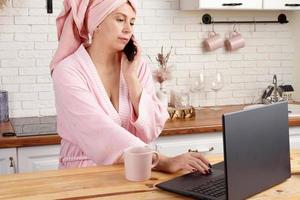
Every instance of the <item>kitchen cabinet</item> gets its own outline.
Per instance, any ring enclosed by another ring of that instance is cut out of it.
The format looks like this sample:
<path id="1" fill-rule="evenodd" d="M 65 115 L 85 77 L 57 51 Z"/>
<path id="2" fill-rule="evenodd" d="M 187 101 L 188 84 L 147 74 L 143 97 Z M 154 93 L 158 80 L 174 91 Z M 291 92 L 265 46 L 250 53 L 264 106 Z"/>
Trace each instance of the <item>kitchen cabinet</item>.
<path id="1" fill-rule="evenodd" d="M 263 0 L 263 9 L 278 10 L 300 10 L 300 0 L 275 0 L 277 1 L 271 0 Z"/>
<path id="2" fill-rule="evenodd" d="M 192 10 L 209 9 L 213 9 L 232 10 L 253 10 L 262 9 L 263 0 L 250 0 L 252 1 L 246 0 L 180 0 L 180 6 L 181 10 Z"/>
<path id="3" fill-rule="evenodd" d="M 58 168 L 60 145 L 45 145 L 43 146 L 9 148 L 4 148 L 0 149 L 0 174 L 8 174 L 22 172 L 32 172 L 46 170 L 54 170 Z M 205 155 L 214 154 L 223 154 L 223 143 L 222 132 L 217 132 L 213 133 L 209 132 L 210 133 L 202 133 L 175 135 L 161 136 L 150 144 L 151 147 L 161 153 L 168 156 L 173 156 L 187 152 L 190 150 L 201 152 Z M 300 149 L 300 126 L 293 126 L 289 128 L 290 136 L 290 149 Z"/>
<path id="4" fill-rule="evenodd" d="M 195 134 L 183 135 L 169 136 L 159 137 L 156 141 L 155 147 L 157 151 L 164 154 L 168 156 L 173 156 L 187 152 L 190 148 L 190 150 L 198 150 L 198 152 L 202 152 L 204 155 L 209 154 L 223 154 L 223 141 L 222 132 L 217 132 L 215 133 L 207 133 Z M 289 128 L 290 140 L 290 149 L 300 149 L 300 126 L 294 126 Z"/>
<path id="5" fill-rule="evenodd" d="M 189 150 L 193 151 L 197 151 L 203 153 L 204 155 L 207 154 L 222 154 L 223 152 L 223 145 L 222 134 L 221 132 L 218 132 L 214 133 L 209 133 L 193 134 L 185 135 L 167 136 L 161 137 L 156 140 L 156 150 L 161 153 L 167 156 L 176 156 L 176 155 L 188 152 Z"/>
<path id="6" fill-rule="evenodd" d="M 47 170 L 53 170 L 58 168 L 59 159 L 60 145 L 48 145 L 44 146 L 26 147 L 21 147 L 17 149 L 18 157 L 18 172 L 31 172 Z"/>
<path id="7" fill-rule="evenodd" d="M 195 151 L 201 152 L 205 155 L 212 154 L 223 154 L 223 143 L 222 132 L 217 132 L 213 133 L 208 133 L 164 136 L 160 137 L 149 145 L 155 149 L 159 152 L 165 155 L 169 156 L 173 156 L 187 152 L 190 150 Z M 47 146 L 25 147 L 17 148 L 18 158 L 14 157 L 14 160 L 18 160 L 18 172 L 29 172 L 47 170 L 58 169 L 58 161 L 59 157 L 60 145 L 45 145 Z M 289 128 L 290 136 L 290 147 L 291 149 L 295 148 L 300 149 L 300 126 L 294 126 Z M 14 155 L 11 153 L 6 153 L 6 155 Z M 3 157 L 0 153 L 0 158 Z M 2 161 L 1 164 L 2 167 Z"/>
<path id="8" fill-rule="evenodd" d="M 16 148 L 2 148 L 4 149 L 0 149 L 0 175 L 3 174 L 12 174 L 17 172 L 17 157 Z"/>
<path id="9" fill-rule="evenodd" d="M 275 0 L 277 1 L 271 0 L 253 0 L 249 1 L 245 0 L 235 0 L 237 1 L 231 0 L 180 0 L 180 9 L 183 10 L 199 10 L 203 9 L 220 10 L 300 10 L 300 0 Z"/>
<path id="10" fill-rule="evenodd" d="M 290 137 L 290 148 L 293 149 L 300 149 L 300 126 L 296 126 L 294 127 L 290 127 L 289 131 Z"/>

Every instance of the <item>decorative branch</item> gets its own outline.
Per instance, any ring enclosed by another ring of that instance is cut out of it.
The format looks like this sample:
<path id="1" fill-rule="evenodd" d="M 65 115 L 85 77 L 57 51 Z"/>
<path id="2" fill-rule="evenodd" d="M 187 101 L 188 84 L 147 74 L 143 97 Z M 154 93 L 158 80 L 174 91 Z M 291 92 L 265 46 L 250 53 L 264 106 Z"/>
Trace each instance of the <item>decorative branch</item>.
<path id="1" fill-rule="evenodd" d="M 8 0 L 0 0 L 0 9 L 4 7 L 6 5 L 7 1 Z"/>
<path id="2" fill-rule="evenodd" d="M 157 55 L 156 59 L 158 62 L 161 68 L 165 68 L 167 67 L 167 63 L 172 49 L 172 46 L 171 48 L 166 56 L 164 54 L 163 49 L 163 45 L 161 48 L 161 53 L 158 53 L 158 57 Z"/>
<path id="3" fill-rule="evenodd" d="M 172 46 L 167 54 L 168 55 L 164 55 L 163 49 L 163 45 L 161 48 L 161 52 L 157 54 L 156 61 L 157 59 L 158 65 L 158 69 L 154 71 L 153 76 L 154 74 L 154 80 L 160 83 L 161 85 L 164 81 L 172 79 L 171 78 L 171 73 L 170 66 L 168 66 L 168 60 L 169 60 L 172 49 Z M 151 61 L 152 62 L 151 58 L 149 56 L 149 58 Z"/>

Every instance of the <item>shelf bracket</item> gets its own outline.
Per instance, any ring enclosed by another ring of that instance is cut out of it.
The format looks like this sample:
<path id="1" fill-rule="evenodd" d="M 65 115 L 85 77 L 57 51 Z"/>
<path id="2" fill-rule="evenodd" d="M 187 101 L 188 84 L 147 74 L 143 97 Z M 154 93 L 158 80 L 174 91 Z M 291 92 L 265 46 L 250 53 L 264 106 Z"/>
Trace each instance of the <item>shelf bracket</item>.
<path id="1" fill-rule="evenodd" d="M 53 4 L 52 0 L 46 0 L 47 2 L 46 1 L 47 5 L 47 13 L 53 13 Z"/>

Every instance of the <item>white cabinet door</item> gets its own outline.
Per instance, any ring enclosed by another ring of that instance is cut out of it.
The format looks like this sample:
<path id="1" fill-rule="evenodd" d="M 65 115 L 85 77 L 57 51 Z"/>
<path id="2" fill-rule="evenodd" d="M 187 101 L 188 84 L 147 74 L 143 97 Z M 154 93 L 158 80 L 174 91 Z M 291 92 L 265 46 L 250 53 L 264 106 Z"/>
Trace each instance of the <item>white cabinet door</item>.
<path id="1" fill-rule="evenodd" d="M 0 149 L 0 174 L 12 174 L 17 172 L 17 159 L 16 148 L 2 148 L 4 149 Z"/>
<path id="2" fill-rule="evenodd" d="M 263 9 L 280 10 L 299 10 L 300 8 L 300 0 L 268 0 L 264 0 L 263 3 Z"/>
<path id="3" fill-rule="evenodd" d="M 201 152 L 205 154 L 222 154 L 223 152 L 223 145 L 222 134 L 220 133 L 210 133 L 206 134 L 201 133 L 201 134 L 182 135 L 172 136 L 167 136 L 159 137 L 156 141 L 156 150 L 164 155 L 169 156 L 173 156 L 184 153 L 188 152 L 189 150 Z"/>
<path id="4" fill-rule="evenodd" d="M 248 10 L 257 9 L 262 9 L 262 0 L 180 0 L 180 8 L 183 10 L 189 10 L 208 9 L 213 9 L 232 10 L 240 10 L 250 9 Z"/>
<path id="5" fill-rule="evenodd" d="M 59 159 L 60 145 L 45 145 L 47 146 L 27 147 L 18 148 L 18 170 L 20 173 L 23 172 L 31 172 L 47 170 L 53 170 L 58 168 Z"/>
<path id="6" fill-rule="evenodd" d="M 223 138 L 221 132 L 214 133 L 204 133 L 185 135 L 163 136 L 158 138 L 155 142 L 157 151 L 167 156 L 173 156 L 187 152 L 190 148 L 190 150 L 198 150 L 198 152 L 202 152 L 205 154 L 223 154 Z M 290 149 L 300 149 L 300 126 L 289 127 L 290 139 Z"/>
<path id="7" fill-rule="evenodd" d="M 294 127 L 290 127 L 289 131 L 290 137 L 290 148 L 293 149 L 300 149 L 300 127 L 298 126 Z"/>

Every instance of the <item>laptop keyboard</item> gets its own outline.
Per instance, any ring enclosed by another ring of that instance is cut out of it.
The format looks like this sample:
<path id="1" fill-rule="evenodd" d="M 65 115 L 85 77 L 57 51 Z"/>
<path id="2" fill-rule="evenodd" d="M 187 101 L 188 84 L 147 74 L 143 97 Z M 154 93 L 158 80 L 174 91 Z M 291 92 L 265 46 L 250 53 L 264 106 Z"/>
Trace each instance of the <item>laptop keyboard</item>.
<path id="1" fill-rule="evenodd" d="M 225 194 L 226 194 L 225 182 L 225 178 L 223 177 L 218 177 L 216 178 L 211 180 L 205 183 L 195 187 L 189 190 L 190 191 L 198 193 L 209 196 L 216 197 L 216 198 L 221 196 Z"/>

